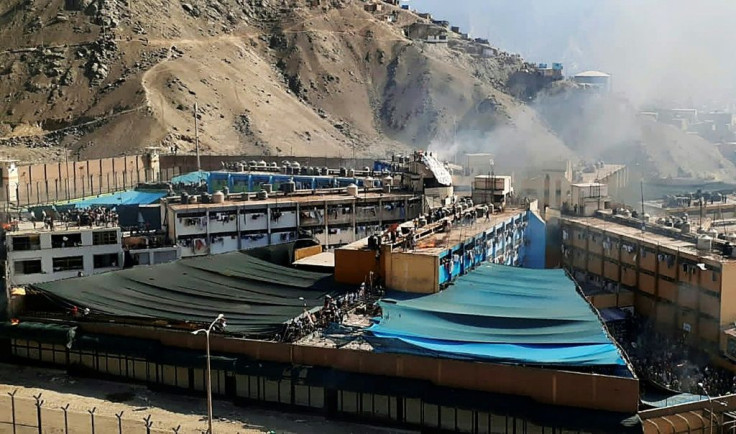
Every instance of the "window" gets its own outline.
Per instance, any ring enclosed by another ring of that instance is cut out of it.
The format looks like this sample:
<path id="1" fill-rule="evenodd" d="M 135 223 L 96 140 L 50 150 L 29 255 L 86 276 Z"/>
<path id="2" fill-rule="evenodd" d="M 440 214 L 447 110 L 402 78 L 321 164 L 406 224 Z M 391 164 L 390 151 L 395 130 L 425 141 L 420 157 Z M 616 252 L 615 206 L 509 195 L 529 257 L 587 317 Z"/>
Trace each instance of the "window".
<path id="1" fill-rule="evenodd" d="M 111 254 L 104 254 L 94 255 L 94 265 L 93 265 L 95 269 L 101 268 L 116 267 L 118 266 L 118 253 L 113 253 Z"/>
<path id="2" fill-rule="evenodd" d="M 93 233 L 93 245 L 104 245 L 117 244 L 118 242 L 117 235 L 117 231 L 100 231 Z"/>
<path id="3" fill-rule="evenodd" d="M 14 270 L 16 275 L 32 274 L 41 273 L 42 271 L 41 259 L 36 259 L 34 260 L 20 260 L 14 262 Z"/>
<path id="4" fill-rule="evenodd" d="M 27 236 L 12 236 L 12 251 L 35 250 L 40 250 L 40 237 L 37 235 L 31 235 Z"/>
<path id="5" fill-rule="evenodd" d="M 76 247 L 81 246 L 82 242 L 81 237 L 81 233 L 65 233 L 51 236 L 52 248 L 59 248 Z"/>
<path id="6" fill-rule="evenodd" d="M 73 256 L 71 257 L 67 257 L 53 258 L 53 271 L 55 272 L 59 271 L 76 270 L 83 270 L 83 256 Z"/>

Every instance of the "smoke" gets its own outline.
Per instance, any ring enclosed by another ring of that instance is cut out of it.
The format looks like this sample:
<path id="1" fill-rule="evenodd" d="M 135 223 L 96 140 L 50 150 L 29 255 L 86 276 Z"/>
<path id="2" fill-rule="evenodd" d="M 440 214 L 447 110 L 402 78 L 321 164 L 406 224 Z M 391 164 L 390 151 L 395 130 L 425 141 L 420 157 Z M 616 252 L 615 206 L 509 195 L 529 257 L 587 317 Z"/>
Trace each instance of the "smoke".
<path id="1" fill-rule="evenodd" d="M 519 53 L 528 60 L 542 62 L 564 62 L 566 75 L 592 69 L 612 73 L 615 91 L 625 94 L 635 105 L 659 102 L 671 105 L 719 108 L 729 108 L 736 97 L 736 57 L 730 52 L 736 41 L 736 26 L 732 26 L 732 17 L 736 16 L 736 2 L 724 0 L 600 0 L 561 0 L 552 2 L 533 0 L 464 0 L 456 2 L 441 0 L 425 0 L 412 6 L 432 12 L 434 16 L 449 20 L 477 37 L 487 37 L 492 44 L 508 51 Z"/>

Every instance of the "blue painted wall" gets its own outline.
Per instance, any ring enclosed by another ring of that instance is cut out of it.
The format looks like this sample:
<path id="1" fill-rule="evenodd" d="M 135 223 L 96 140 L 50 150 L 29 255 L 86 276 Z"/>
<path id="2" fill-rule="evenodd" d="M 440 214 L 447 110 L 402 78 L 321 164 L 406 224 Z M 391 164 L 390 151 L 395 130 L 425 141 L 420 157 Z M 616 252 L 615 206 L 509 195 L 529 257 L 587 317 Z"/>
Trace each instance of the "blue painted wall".
<path id="1" fill-rule="evenodd" d="M 529 268 L 544 268 L 545 262 L 545 222 L 532 212 L 528 211 L 523 214 L 515 216 L 476 236 L 472 239 L 449 248 L 440 254 L 439 279 L 440 285 L 447 284 L 459 276 L 468 272 L 483 262 L 496 262 L 511 266 L 521 266 Z M 498 262 L 503 255 L 503 260 Z"/>
<path id="2" fill-rule="evenodd" d="M 525 249 L 525 254 L 523 266 L 527 268 L 531 268 L 540 269 L 545 268 L 546 242 L 546 222 L 534 212 L 528 211 L 527 214 L 529 223 L 527 229 L 529 242 Z"/>

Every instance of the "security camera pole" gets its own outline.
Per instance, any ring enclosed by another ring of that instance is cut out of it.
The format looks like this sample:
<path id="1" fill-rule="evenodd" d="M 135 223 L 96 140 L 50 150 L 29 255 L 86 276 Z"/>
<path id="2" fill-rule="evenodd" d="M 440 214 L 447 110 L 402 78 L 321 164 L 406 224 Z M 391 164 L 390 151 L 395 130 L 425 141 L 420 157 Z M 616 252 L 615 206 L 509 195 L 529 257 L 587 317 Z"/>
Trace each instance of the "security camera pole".
<path id="1" fill-rule="evenodd" d="M 191 333 L 195 335 L 203 332 L 206 336 L 206 374 L 207 378 L 206 387 L 207 400 L 208 420 L 208 434 L 213 434 L 212 425 L 213 416 L 212 405 L 211 369 L 210 358 L 210 333 L 215 326 L 218 325 L 223 329 L 226 325 L 224 314 L 219 314 L 213 322 L 212 322 L 207 329 L 199 329 Z"/>

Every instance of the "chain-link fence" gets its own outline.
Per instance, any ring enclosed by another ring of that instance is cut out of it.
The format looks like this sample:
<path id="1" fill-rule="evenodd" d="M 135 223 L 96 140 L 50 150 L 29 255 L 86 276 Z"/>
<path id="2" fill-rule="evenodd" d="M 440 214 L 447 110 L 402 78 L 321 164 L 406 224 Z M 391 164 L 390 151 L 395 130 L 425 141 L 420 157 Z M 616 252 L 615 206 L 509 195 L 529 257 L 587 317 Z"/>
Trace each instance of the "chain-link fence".
<path id="1" fill-rule="evenodd" d="M 15 390 L 0 398 L 0 434 L 10 433 L 15 434 L 120 434 L 161 434 L 165 433 L 182 434 L 188 433 L 206 434 L 206 430 L 185 430 L 180 427 L 162 428 L 154 419 L 151 414 L 141 411 L 120 410 L 113 415 L 103 414 L 95 407 L 85 410 L 70 407 L 70 403 L 63 406 L 52 406 L 46 403 L 41 393 L 30 396 L 22 396 Z"/>

